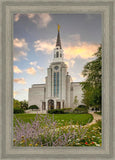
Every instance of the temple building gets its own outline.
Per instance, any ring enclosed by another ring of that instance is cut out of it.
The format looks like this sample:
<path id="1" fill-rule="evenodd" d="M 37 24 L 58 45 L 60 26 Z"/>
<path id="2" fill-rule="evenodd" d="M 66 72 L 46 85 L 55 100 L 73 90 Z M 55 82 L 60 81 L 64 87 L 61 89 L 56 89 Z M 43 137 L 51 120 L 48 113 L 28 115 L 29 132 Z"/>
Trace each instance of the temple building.
<path id="1" fill-rule="evenodd" d="M 64 54 L 61 43 L 60 34 L 60 27 L 58 24 L 58 31 L 56 45 L 54 49 L 54 54 L 53 59 L 50 65 L 47 70 L 47 75 L 45 79 L 45 84 L 33 84 L 31 88 L 29 88 L 29 98 L 28 100 L 29 106 L 33 105 L 37 105 L 42 111 L 45 110 L 53 109 L 66 108 L 71 108 L 75 107 L 74 102 L 76 95 L 78 100 L 78 105 L 80 105 L 82 100 L 82 90 L 79 82 L 73 82 L 72 79 L 67 70 L 68 68 L 64 61 Z"/>

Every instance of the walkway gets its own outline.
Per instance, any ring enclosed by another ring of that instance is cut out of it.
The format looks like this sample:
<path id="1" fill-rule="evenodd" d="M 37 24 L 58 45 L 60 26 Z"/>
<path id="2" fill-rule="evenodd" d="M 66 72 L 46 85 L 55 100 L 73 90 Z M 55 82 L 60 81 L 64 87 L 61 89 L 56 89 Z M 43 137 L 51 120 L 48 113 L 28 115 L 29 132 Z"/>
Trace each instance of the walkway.
<path id="1" fill-rule="evenodd" d="M 102 116 L 97 114 L 93 112 L 89 112 L 90 115 L 91 113 L 93 117 L 93 121 L 91 123 L 87 123 L 87 124 L 83 126 L 86 127 L 96 123 L 96 121 L 103 119 L 102 118 Z"/>

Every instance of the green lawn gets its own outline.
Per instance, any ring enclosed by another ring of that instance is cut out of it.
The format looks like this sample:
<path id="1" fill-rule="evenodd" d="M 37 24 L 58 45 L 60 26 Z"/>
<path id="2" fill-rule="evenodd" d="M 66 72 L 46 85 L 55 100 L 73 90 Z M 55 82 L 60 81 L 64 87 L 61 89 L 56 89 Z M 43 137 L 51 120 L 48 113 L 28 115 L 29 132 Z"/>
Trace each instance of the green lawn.
<path id="1" fill-rule="evenodd" d="M 90 114 L 54 114 L 54 121 L 55 120 L 57 121 L 60 126 L 65 125 L 69 125 L 70 123 L 75 124 L 77 123 L 81 125 L 85 125 L 87 123 L 92 121 L 93 120 L 93 116 Z M 14 114 L 14 121 L 14 123 L 16 119 L 15 118 L 17 118 L 19 120 L 21 120 L 27 123 L 28 122 L 32 123 L 30 122 L 35 119 L 36 115 L 37 114 Z M 49 116 L 53 118 L 53 115 L 48 114 L 50 115 Z M 44 116 L 46 115 L 41 115 Z"/>

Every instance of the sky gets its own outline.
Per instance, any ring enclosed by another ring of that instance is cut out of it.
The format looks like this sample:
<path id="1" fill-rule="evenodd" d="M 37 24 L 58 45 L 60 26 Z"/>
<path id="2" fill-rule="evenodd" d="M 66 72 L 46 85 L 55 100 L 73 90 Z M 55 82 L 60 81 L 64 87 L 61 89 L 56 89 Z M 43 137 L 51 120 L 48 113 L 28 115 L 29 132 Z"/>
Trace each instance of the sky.
<path id="1" fill-rule="evenodd" d="M 35 14 L 31 13 L 27 14 L 20 14 L 16 13 L 18 14 L 14 14 L 13 35 L 13 58 L 14 64 L 13 69 L 14 73 L 13 78 L 14 78 L 13 89 L 14 93 L 14 98 L 20 100 L 28 100 L 28 89 L 34 84 L 40 84 L 45 83 L 45 78 L 47 75 L 47 69 L 52 61 L 53 59 L 54 49 L 56 44 L 57 34 L 57 25 L 60 24 L 60 34 L 62 47 L 64 51 L 64 60 L 68 67 L 68 71 L 72 78 L 74 82 L 80 82 L 85 80 L 82 74 L 83 69 L 86 64 L 96 58 L 92 54 L 96 53 L 99 46 L 102 42 L 102 37 L 101 14 L 55 14 L 41 13 Z"/>

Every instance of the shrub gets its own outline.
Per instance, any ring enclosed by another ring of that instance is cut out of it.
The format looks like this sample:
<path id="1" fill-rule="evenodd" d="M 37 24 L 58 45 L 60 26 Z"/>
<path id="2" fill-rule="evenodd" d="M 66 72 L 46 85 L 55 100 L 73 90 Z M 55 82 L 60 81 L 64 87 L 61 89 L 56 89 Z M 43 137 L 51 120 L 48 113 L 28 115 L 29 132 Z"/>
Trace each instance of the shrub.
<path id="1" fill-rule="evenodd" d="M 53 114 L 64 114 L 64 110 L 62 109 L 51 109 L 53 110 L 48 110 L 48 113 Z"/>
<path id="2" fill-rule="evenodd" d="M 29 106 L 29 109 L 38 109 L 40 108 L 36 105 L 33 105 Z"/>
<path id="3" fill-rule="evenodd" d="M 88 107 L 84 105 L 79 105 L 78 108 L 84 108 L 88 109 Z"/>
<path id="4" fill-rule="evenodd" d="M 24 113 L 24 109 L 17 107 L 15 107 L 14 110 L 14 114 Z"/>
<path id="5" fill-rule="evenodd" d="M 64 113 L 72 113 L 73 111 L 73 109 L 71 108 L 64 108 L 63 111 L 64 109 Z"/>
<path id="6" fill-rule="evenodd" d="M 78 108 L 78 107 L 74 109 L 73 113 L 81 114 L 88 113 L 88 109 L 86 108 Z"/>

